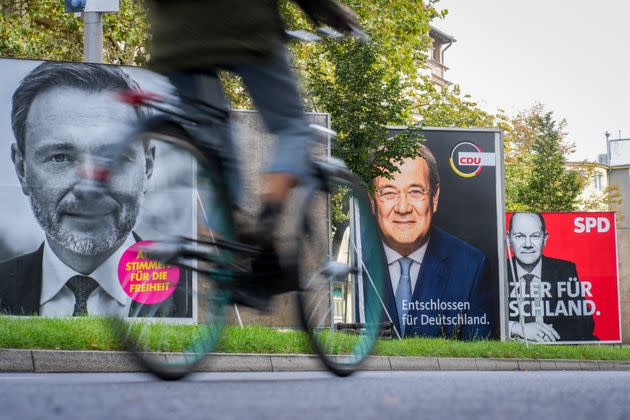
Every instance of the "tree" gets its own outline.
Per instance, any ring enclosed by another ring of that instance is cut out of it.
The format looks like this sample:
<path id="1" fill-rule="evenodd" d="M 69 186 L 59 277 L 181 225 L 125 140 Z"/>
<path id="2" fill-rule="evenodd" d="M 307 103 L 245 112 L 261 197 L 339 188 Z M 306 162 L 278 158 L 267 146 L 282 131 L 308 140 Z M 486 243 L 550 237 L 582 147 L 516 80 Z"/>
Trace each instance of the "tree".
<path id="1" fill-rule="evenodd" d="M 361 1 L 353 0 L 345 2 L 358 13 L 362 23 L 371 40 L 367 45 L 354 40 L 340 42 L 330 41 L 317 44 L 295 44 L 292 49 L 295 59 L 295 65 L 308 99 L 306 105 L 308 110 L 330 113 L 333 127 L 339 134 L 333 144 L 333 154 L 345 160 L 349 167 L 367 182 L 376 176 L 386 174 L 396 169 L 390 161 L 416 155 L 422 138 L 416 126 L 395 139 L 391 139 L 386 125 L 414 125 L 412 108 L 413 101 L 409 94 L 413 89 L 418 68 L 426 61 L 426 54 L 431 42 L 429 35 L 430 21 L 440 14 L 430 3 L 424 4 L 408 0 L 373 0 Z M 291 4 L 284 3 L 283 11 L 288 27 L 292 29 L 309 28 L 309 23 L 301 12 Z"/>
<path id="2" fill-rule="evenodd" d="M 493 115 L 483 110 L 471 99 L 470 95 L 462 94 L 459 84 L 451 87 L 443 86 L 439 86 L 433 83 L 428 76 L 422 76 L 422 89 L 415 102 L 415 111 L 422 121 L 425 126 L 438 127 L 504 127 L 502 115 Z"/>
<path id="3" fill-rule="evenodd" d="M 572 211 L 577 209 L 578 198 L 585 185 L 585 179 L 576 171 L 567 169 L 565 155 L 573 151 L 574 145 L 568 142 L 564 131 L 566 120 L 556 121 L 553 112 L 545 110 L 543 104 L 537 104 L 530 109 L 518 114 L 511 120 L 505 135 L 505 161 L 506 207 L 508 211 Z"/>
<path id="4" fill-rule="evenodd" d="M 0 56 L 49 60 L 83 61 L 83 21 L 70 13 L 65 13 L 63 2 L 59 0 L 0 0 Z M 148 24 L 143 0 L 120 0 L 120 12 L 113 14 L 104 14 L 103 23 L 104 61 L 112 64 L 143 65 L 147 59 L 147 45 L 149 37 Z"/>
<path id="5" fill-rule="evenodd" d="M 307 111 L 329 112 L 339 136 L 333 146 L 333 154 L 346 160 L 351 169 L 367 181 L 375 176 L 386 174 L 394 169 L 390 161 L 416 155 L 421 139 L 420 126 L 413 114 L 421 115 L 424 123 L 436 126 L 462 125 L 467 126 L 491 125 L 492 117 L 477 108 L 475 104 L 456 90 L 438 90 L 429 80 L 418 75 L 420 69 L 426 67 L 427 53 L 432 42 L 429 33 L 431 21 L 446 15 L 447 11 L 436 9 L 434 0 L 419 2 L 415 0 L 345 0 L 360 15 L 361 21 L 371 38 L 370 44 L 362 45 L 354 41 L 293 45 L 294 62 L 305 93 Z M 61 0 L 0 0 L 0 54 L 4 56 L 43 59 L 81 61 L 83 48 L 83 21 L 72 14 L 64 12 Z M 121 0 L 119 13 L 104 14 L 104 61 L 111 64 L 144 65 L 148 59 L 149 27 L 143 0 Z M 237 77 L 221 75 L 234 108 L 253 108 L 252 103 Z M 308 29 L 310 24 L 305 15 L 291 1 L 283 0 L 282 10 L 289 29 Z M 386 125 L 407 125 L 413 128 L 394 139 L 389 137 Z"/>
<path id="6" fill-rule="evenodd" d="M 406 0 L 347 0 L 347 4 L 360 15 L 362 24 L 372 40 L 368 45 L 352 42 L 326 42 L 320 45 L 298 44 L 293 47 L 295 62 L 308 98 L 307 109 L 330 113 L 333 127 L 340 134 L 333 146 L 333 153 L 346 161 L 351 169 L 367 181 L 376 176 L 387 175 L 396 169 L 392 163 L 417 154 L 422 139 L 421 126 L 466 126 L 487 127 L 494 126 L 495 117 L 481 110 L 469 97 L 461 94 L 459 87 L 440 89 L 427 77 L 421 75 L 421 70 L 427 67 L 428 52 L 433 42 L 429 34 L 431 22 L 447 14 L 446 10 L 439 11 L 434 5 L 436 1 L 422 2 Z M 295 7 L 285 5 L 285 16 L 290 28 L 306 28 L 309 24 Z M 394 138 L 389 136 L 386 125 L 403 125 L 411 128 Z"/>
<path id="7" fill-rule="evenodd" d="M 625 218 L 622 211 L 623 198 L 619 186 L 615 185 L 607 185 L 604 189 L 598 190 L 585 187 L 582 194 L 578 199 L 577 208 L 582 211 L 615 211 L 617 214 L 616 219 L 619 226 Z M 585 186 L 593 183 L 593 179 L 597 176 L 602 176 L 601 172 L 597 171 L 598 167 L 597 163 L 585 161 L 573 166 L 583 180 Z"/>

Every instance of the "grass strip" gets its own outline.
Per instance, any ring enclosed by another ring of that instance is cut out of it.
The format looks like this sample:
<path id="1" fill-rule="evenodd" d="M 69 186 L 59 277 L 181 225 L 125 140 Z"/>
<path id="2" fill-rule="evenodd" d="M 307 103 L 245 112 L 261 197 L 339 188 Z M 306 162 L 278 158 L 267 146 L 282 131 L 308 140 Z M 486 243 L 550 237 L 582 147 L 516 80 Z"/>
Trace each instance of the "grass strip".
<path id="1" fill-rule="evenodd" d="M 379 340 L 373 354 L 384 356 L 466 357 L 498 358 L 565 359 L 600 360 L 630 360 L 630 349 L 601 345 L 556 345 L 552 346 L 532 345 L 527 348 L 523 343 L 492 341 L 485 340 L 469 342 L 437 338 L 412 338 L 401 340 Z M 0 316 L 0 348 L 30 349 L 77 350 L 124 350 L 124 346 L 105 318 L 75 318 L 71 319 L 34 317 L 30 318 L 19 318 L 7 316 Z M 232 326 L 225 328 L 215 352 L 238 353 L 303 354 L 312 353 L 306 334 L 299 331 L 274 329 L 258 326 L 247 326 L 243 328 Z M 168 335 L 171 342 L 173 351 L 181 351 L 197 327 L 188 325 L 158 324 L 154 332 L 158 335 Z M 353 338 L 349 337 L 345 345 L 350 347 Z"/>

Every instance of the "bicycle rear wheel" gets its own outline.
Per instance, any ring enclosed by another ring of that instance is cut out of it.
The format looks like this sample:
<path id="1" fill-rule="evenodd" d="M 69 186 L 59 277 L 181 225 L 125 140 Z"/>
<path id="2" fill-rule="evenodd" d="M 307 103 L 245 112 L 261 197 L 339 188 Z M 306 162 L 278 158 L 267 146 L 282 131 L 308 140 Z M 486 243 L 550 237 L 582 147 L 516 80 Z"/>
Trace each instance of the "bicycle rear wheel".
<path id="1" fill-rule="evenodd" d="M 214 240 L 232 240 L 232 220 L 225 188 L 220 182 L 221 169 L 217 159 L 200 153 L 186 132 L 180 127 L 169 122 L 150 122 L 133 136 L 125 151 L 119 153 L 109 185 L 110 190 L 117 188 L 118 178 L 125 176 L 126 169 L 139 153 L 145 160 L 145 175 L 148 180 L 138 222 L 134 230 L 137 242 L 121 256 L 118 272 L 121 286 L 130 299 L 128 317 L 113 319 L 115 329 L 127 347 L 137 355 L 141 363 L 158 376 L 165 379 L 177 379 L 192 371 L 217 344 L 224 322 L 224 308 L 230 301 L 231 264 L 233 257 L 226 249 L 213 245 Z M 169 253 L 173 256 L 167 264 L 163 264 Z M 208 257 L 200 261 L 195 255 L 203 255 Z"/>
<path id="2" fill-rule="evenodd" d="M 345 376 L 357 370 L 372 349 L 379 335 L 383 308 L 383 287 L 386 276 L 386 265 L 379 232 L 366 191 L 356 176 L 346 170 L 337 170 L 332 173 L 323 172 L 325 180 L 319 188 L 312 190 L 304 201 L 302 228 L 303 232 L 299 239 L 300 281 L 299 300 L 302 323 L 310 338 L 312 344 L 326 366 L 337 375 Z"/>

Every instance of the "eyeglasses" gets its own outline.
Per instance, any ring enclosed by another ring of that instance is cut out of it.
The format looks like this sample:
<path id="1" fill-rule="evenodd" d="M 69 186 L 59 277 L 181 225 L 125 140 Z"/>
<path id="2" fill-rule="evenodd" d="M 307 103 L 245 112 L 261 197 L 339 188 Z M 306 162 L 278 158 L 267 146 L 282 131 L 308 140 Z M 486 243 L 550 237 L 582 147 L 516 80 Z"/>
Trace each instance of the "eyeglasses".
<path id="1" fill-rule="evenodd" d="M 404 194 L 407 200 L 419 202 L 419 201 L 423 201 L 428 194 L 428 192 L 422 188 L 418 187 L 414 187 L 404 192 L 391 188 L 384 188 L 377 191 L 378 196 L 382 202 L 389 204 L 395 204 L 400 200 L 401 194 Z"/>

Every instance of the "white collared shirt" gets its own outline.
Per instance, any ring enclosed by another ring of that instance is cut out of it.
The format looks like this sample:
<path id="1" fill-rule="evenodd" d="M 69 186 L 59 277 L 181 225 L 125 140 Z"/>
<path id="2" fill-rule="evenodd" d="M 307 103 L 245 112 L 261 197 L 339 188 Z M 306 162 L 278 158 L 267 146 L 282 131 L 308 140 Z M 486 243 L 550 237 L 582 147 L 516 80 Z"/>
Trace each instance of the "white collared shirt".
<path id="1" fill-rule="evenodd" d="M 388 265 L 391 282 L 394 293 L 396 293 L 396 291 L 401 273 L 399 259 L 404 257 L 384 243 L 383 244 Z M 412 295 L 415 290 L 417 279 L 426 251 L 429 240 L 424 245 L 406 257 L 411 258 L 412 262 L 410 269 L 410 275 L 412 290 Z"/>
<path id="2" fill-rule="evenodd" d="M 87 300 L 88 315 L 111 315 L 128 316 L 131 302 L 131 298 L 126 294 L 120 284 L 118 277 L 118 263 L 125 250 L 135 243 L 131 234 L 122 245 L 113 254 L 91 273 L 87 275 L 95 280 L 99 286 L 90 295 Z M 42 289 L 40 301 L 40 315 L 55 317 L 72 316 L 75 302 L 75 297 L 71 290 L 64 284 L 75 275 L 82 275 L 66 265 L 56 256 L 46 240 L 44 247 L 42 266 Z"/>

